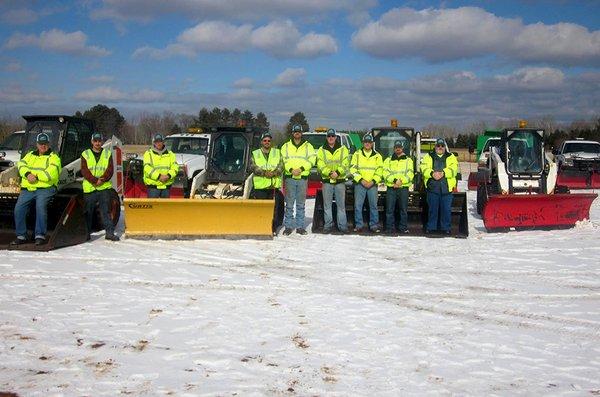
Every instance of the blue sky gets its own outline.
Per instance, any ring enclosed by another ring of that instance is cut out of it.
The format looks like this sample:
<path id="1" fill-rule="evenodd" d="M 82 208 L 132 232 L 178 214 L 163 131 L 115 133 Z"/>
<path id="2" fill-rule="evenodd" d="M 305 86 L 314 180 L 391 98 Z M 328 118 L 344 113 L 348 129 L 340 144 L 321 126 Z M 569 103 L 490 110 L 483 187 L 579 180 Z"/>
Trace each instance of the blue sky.
<path id="1" fill-rule="evenodd" d="M 169 112 L 196 114 L 201 107 L 236 107 L 266 114 L 273 124 L 284 124 L 295 111 L 304 111 L 311 125 L 321 124 L 339 128 L 363 128 L 386 123 L 391 117 L 418 128 L 433 122 L 460 126 L 473 122 L 551 116 L 563 122 L 600 117 L 600 0 L 449 1 L 315 0 L 102 0 L 59 1 L 3 0 L 0 5 L 0 115 L 16 116 L 29 113 L 72 113 L 100 103 L 116 107 L 130 119 L 142 113 Z"/>

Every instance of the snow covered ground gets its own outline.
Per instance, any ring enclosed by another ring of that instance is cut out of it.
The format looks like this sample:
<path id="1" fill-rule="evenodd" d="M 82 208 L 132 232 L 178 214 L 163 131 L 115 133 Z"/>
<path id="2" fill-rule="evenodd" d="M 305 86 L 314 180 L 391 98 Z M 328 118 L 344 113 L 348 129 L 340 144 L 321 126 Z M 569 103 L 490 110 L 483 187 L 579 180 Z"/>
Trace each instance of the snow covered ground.
<path id="1" fill-rule="evenodd" d="M 486 234 L 481 220 L 474 214 L 474 193 L 469 193 L 470 235 L 468 239 L 428 239 L 421 237 L 390 237 L 295 235 L 267 241 L 242 240 L 152 241 L 125 240 L 118 243 L 106 242 L 100 233 L 90 243 L 46 253 L 0 251 L 0 391 L 14 391 L 21 396 L 208 395 L 360 395 L 364 396 L 431 395 L 600 395 L 600 199 L 593 204 L 591 220 L 571 230 L 517 232 Z"/>

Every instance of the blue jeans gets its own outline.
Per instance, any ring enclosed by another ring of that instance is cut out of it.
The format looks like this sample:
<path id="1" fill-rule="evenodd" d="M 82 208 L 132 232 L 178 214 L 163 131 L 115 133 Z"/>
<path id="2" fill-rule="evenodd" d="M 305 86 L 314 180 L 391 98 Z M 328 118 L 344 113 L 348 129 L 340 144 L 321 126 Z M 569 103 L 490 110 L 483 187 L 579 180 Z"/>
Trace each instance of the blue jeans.
<path id="1" fill-rule="evenodd" d="M 55 186 L 48 188 L 39 188 L 34 191 L 22 190 L 17 200 L 14 211 L 14 215 L 17 237 L 22 238 L 27 238 L 27 223 L 26 221 L 31 203 L 35 200 L 36 205 L 35 238 L 41 237 L 45 238 L 47 230 L 47 206 L 50 199 L 55 195 L 57 190 Z"/>
<path id="2" fill-rule="evenodd" d="M 96 204 L 98 204 L 100 211 L 103 225 L 107 235 L 114 235 L 114 227 L 111 216 L 109 211 L 110 207 L 111 189 L 104 189 L 106 190 L 95 191 L 84 194 L 86 217 L 86 224 L 88 233 L 91 233 Z"/>
<path id="3" fill-rule="evenodd" d="M 438 230 L 438 213 L 439 215 L 439 221 L 440 225 L 439 230 L 444 231 L 449 231 L 451 228 L 451 207 L 453 199 L 453 195 L 451 193 L 441 194 L 428 191 L 427 193 L 428 213 L 427 231 L 431 231 Z"/>
<path id="4" fill-rule="evenodd" d="M 324 230 L 331 230 L 333 226 L 332 205 L 332 201 L 335 196 L 335 198 L 337 209 L 337 225 L 339 230 L 343 232 L 347 231 L 347 222 L 345 206 L 345 184 L 343 183 L 332 184 L 328 183 L 323 183 L 322 187 L 324 214 Z"/>
<path id="5" fill-rule="evenodd" d="M 286 176 L 285 181 L 285 211 L 284 224 L 285 228 L 293 229 L 296 228 L 304 228 L 305 216 L 305 205 L 307 189 L 307 179 L 294 179 Z M 294 203 L 295 205 L 295 218 L 294 215 Z"/>
<path id="6" fill-rule="evenodd" d="M 407 187 L 398 188 L 388 187 L 386 194 L 386 230 L 391 231 L 395 230 L 395 211 L 396 205 L 398 202 L 400 215 L 399 224 L 399 230 L 403 231 L 408 228 L 407 221 L 408 216 L 407 212 L 409 191 Z"/>
<path id="7" fill-rule="evenodd" d="M 377 202 L 378 191 L 376 183 L 369 189 L 365 188 L 362 184 L 359 183 L 354 186 L 354 208 L 355 228 L 361 228 L 364 226 L 362 212 L 364 202 L 366 197 L 368 199 L 369 207 L 369 228 L 371 229 L 377 226 L 379 221 L 378 215 Z"/>
<path id="8" fill-rule="evenodd" d="M 170 198 L 170 187 L 168 187 L 164 189 L 159 189 L 154 186 L 147 186 L 147 198 Z"/>

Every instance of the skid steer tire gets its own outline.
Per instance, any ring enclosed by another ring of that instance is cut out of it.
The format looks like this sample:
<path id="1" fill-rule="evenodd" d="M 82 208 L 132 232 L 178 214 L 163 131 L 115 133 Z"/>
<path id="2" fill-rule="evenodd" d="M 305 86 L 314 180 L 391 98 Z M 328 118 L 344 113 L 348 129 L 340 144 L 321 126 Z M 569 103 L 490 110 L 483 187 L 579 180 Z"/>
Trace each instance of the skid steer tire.
<path id="1" fill-rule="evenodd" d="M 477 195 L 476 206 L 477 214 L 480 215 L 482 214 L 483 210 L 488 198 L 486 185 L 482 183 L 480 183 L 477 188 Z"/>

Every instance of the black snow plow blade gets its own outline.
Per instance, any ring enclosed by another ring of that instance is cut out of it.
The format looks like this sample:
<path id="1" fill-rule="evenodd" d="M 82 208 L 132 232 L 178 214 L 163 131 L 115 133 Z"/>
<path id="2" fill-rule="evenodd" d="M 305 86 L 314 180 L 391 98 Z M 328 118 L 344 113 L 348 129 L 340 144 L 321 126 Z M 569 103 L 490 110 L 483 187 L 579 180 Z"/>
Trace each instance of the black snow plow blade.
<path id="1" fill-rule="evenodd" d="M 83 201 L 77 194 L 57 193 L 48 204 L 48 227 L 46 236 L 47 240 L 46 244 L 36 246 L 32 239 L 35 227 L 35 204 L 31 205 L 27 221 L 29 239 L 27 243 L 16 246 L 9 245 L 15 238 L 14 209 L 19 193 L 2 193 L 0 197 L 0 249 L 35 251 L 47 251 L 58 248 L 79 244 L 85 242 L 87 238 Z"/>
<path id="2" fill-rule="evenodd" d="M 410 192 L 408 203 L 408 222 L 409 236 L 424 235 L 428 216 L 428 208 L 425 193 L 415 192 Z M 453 193 L 453 197 L 451 221 L 451 236 L 455 237 L 464 238 L 468 237 L 468 220 L 466 193 L 462 192 Z M 316 196 L 313 218 L 312 229 L 312 233 L 322 233 L 324 225 L 324 215 L 322 191 L 318 190 Z M 349 231 L 354 228 L 354 191 L 352 185 L 346 188 L 346 213 Z M 385 201 L 385 196 L 386 192 L 378 192 L 378 203 L 379 221 L 382 226 L 382 230 L 386 230 Z M 369 215 L 367 200 L 365 200 L 365 204 L 363 208 L 363 220 L 365 225 L 368 225 Z M 332 208 L 334 224 L 337 224 L 336 219 L 337 206 L 334 200 Z M 398 223 L 399 217 L 399 210 L 396 208 L 395 218 Z M 395 225 L 396 230 L 399 226 Z"/>

